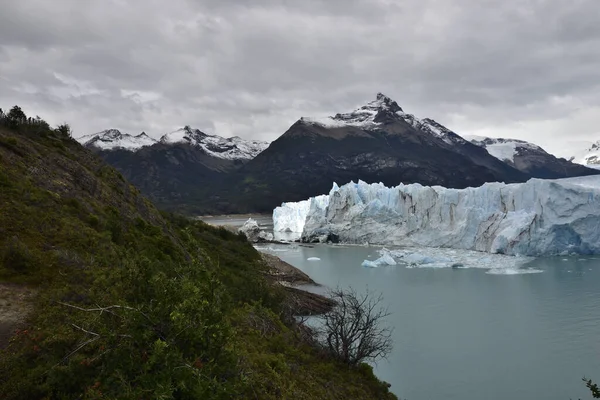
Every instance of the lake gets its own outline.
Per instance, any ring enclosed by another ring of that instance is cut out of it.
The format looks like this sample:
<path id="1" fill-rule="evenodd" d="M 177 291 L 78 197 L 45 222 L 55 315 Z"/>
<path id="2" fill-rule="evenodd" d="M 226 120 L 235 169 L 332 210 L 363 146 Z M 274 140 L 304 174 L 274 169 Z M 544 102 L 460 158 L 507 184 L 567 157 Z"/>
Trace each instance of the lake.
<path id="1" fill-rule="evenodd" d="M 306 247 L 295 244 L 287 246 L 267 244 L 256 246 L 261 250 L 274 254 L 310 275 L 314 280 L 328 287 L 351 287 L 381 293 L 392 314 L 387 321 L 394 329 L 394 349 L 388 360 L 380 361 L 374 370 L 380 378 L 392 384 L 392 391 L 401 398 L 410 400 L 431 399 L 459 399 L 463 400 L 500 399 L 528 400 L 535 399 L 559 400 L 592 398 L 580 379 L 584 376 L 600 381 L 600 257 L 559 257 L 534 259 L 523 263 L 522 267 L 537 273 L 493 274 L 486 268 L 431 268 L 424 265 L 418 268 L 410 268 L 404 265 L 363 268 L 362 261 L 379 258 L 380 247 L 319 245 Z M 231 218 L 224 222 L 216 218 L 208 222 L 240 225 L 246 220 Z M 269 216 L 257 216 L 259 223 L 269 226 Z M 500 271 L 504 261 L 500 258 L 498 265 Z M 307 261 L 315 256 L 319 261 Z"/>

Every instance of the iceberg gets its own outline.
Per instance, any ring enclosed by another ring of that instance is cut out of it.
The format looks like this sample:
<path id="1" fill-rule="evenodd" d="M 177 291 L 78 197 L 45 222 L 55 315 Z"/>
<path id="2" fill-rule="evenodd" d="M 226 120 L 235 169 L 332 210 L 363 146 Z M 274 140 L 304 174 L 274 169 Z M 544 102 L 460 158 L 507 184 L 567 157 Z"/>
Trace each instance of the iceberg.
<path id="1" fill-rule="evenodd" d="M 380 253 L 381 257 L 373 261 L 369 260 L 364 260 L 361 265 L 361 266 L 369 268 L 375 268 L 388 265 L 391 266 L 398 265 L 394 259 L 389 251 L 383 249 Z"/>
<path id="2" fill-rule="evenodd" d="M 255 243 L 259 242 L 272 241 L 273 239 L 273 234 L 265 231 L 261 228 L 256 220 L 249 218 L 244 224 L 243 226 L 238 229 L 238 232 L 244 233 L 249 241 Z"/>
<path id="3" fill-rule="evenodd" d="M 480 187 L 461 189 L 450 189 L 438 186 L 428 187 L 417 184 L 400 185 L 388 188 L 381 183 L 351 182 L 340 187 L 335 184 L 328 195 L 319 196 L 296 203 L 285 203 L 273 211 L 275 230 L 300 232 L 303 242 L 322 242 L 334 238 L 339 242 L 359 244 L 363 243 L 417 247 L 436 247 L 462 249 L 502 254 L 532 256 L 578 254 L 600 254 L 600 176 L 590 176 L 552 180 L 533 179 L 520 184 L 487 183 Z"/>

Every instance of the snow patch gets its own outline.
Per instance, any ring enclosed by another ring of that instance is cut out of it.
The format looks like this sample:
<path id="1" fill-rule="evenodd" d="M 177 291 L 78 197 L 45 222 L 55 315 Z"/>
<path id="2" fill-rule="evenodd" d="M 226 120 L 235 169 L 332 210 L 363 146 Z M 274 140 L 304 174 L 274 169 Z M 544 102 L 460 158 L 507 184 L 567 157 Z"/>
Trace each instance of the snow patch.
<path id="1" fill-rule="evenodd" d="M 532 143 L 521 140 L 514 139 L 494 138 L 476 136 L 466 136 L 472 143 L 487 150 L 490 155 L 502 161 L 507 161 L 514 164 L 514 157 L 524 150 L 527 151 L 527 150 L 546 153 L 542 148 Z"/>
<path id="2" fill-rule="evenodd" d="M 597 141 L 589 147 L 572 157 L 572 161 L 579 164 L 596 169 L 600 169 L 600 141 Z"/>

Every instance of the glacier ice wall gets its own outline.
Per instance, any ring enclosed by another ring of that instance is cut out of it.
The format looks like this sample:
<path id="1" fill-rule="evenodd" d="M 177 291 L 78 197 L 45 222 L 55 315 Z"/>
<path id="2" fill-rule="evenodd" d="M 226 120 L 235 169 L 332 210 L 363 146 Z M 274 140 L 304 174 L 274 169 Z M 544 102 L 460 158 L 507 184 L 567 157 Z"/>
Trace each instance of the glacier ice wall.
<path id="1" fill-rule="evenodd" d="M 339 190 L 338 185 L 334 183 L 329 195 L 323 195 L 309 198 L 311 199 L 296 202 L 284 203 L 273 211 L 273 220 L 274 226 L 273 228 L 275 232 L 289 232 L 301 234 L 302 232 L 308 215 L 316 217 L 323 215 L 328 205 L 330 197 L 335 191 Z"/>
<path id="2" fill-rule="evenodd" d="M 333 236 L 343 242 L 411 246 L 446 247 L 515 255 L 545 255 L 575 253 L 584 254 L 600 253 L 600 177 L 593 176 L 555 180 L 532 179 L 520 184 L 488 183 L 476 188 L 450 189 L 437 186 L 425 187 L 417 183 L 389 188 L 382 184 L 350 183 L 339 188 L 335 184 L 329 194 L 296 203 L 286 203 L 275 209 L 273 216 L 276 230 L 302 231 L 302 241 L 322 241 Z"/>

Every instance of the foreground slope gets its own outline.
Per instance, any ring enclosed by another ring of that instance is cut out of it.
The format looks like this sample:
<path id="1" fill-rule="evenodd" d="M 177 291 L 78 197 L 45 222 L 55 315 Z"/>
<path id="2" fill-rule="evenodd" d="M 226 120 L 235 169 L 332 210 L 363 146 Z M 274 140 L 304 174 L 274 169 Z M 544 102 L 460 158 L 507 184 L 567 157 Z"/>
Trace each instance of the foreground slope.
<path id="1" fill-rule="evenodd" d="M 244 237 L 199 223 L 161 213 L 119 174 L 64 133 L 40 126 L 0 120 L 0 281 L 36 289 L 38 294 L 28 319 L 0 355 L 0 399 L 74 398 L 265 398 L 393 398 L 386 385 L 375 379 L 367 366 L 350 370 L 308 344 L 296 329 L 286 309 L 286 294 L 265 279 L 266 266 Z"/>

